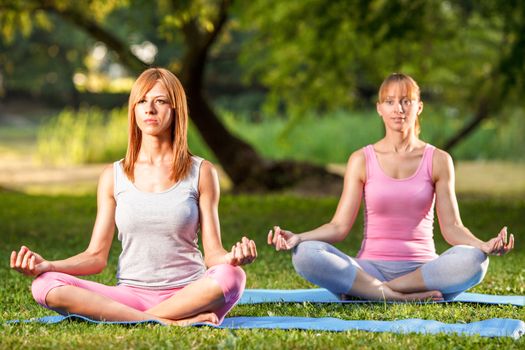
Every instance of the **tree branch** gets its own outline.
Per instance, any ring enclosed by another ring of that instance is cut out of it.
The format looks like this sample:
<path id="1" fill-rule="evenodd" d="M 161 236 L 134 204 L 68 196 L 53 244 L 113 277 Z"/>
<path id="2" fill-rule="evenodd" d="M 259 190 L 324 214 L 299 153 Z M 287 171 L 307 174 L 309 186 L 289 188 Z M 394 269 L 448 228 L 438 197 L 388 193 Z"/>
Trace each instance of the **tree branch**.
<path id="1" fill-rule="evenodd" d="M 39 9 L 54 13 L 61 17 L 65 20 L 83 29 L 94 38 L 104 43 L 109 48 L 116 53 L 119 59 L 124 65 L 135 73 L 138 73 L 145 69 L 148 65 L 133 54 L 127 45 L 119 38 L 104 28 L 97 22 L 87 17 L 83 14 L 70 8 L 58 8 L 53 1 L 44 1 L 46 2 L 41 2 L 37 9 Z"/>

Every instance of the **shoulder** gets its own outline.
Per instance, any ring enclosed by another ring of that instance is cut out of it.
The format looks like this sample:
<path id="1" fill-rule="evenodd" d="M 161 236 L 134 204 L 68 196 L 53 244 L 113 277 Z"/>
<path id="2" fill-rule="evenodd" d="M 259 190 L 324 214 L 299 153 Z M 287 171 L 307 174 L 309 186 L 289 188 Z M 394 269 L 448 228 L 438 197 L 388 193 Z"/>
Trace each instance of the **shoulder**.
<path id="1" fill-rule="evenodd" d="M 346 169 L 345 176 L 356 176 L 364 180 L 365 175 L 366 163 L 366 158 L 364 148 L 360 148 L 362 149 L 357 150 L 350 155 L 348 159 Z"/>
<path id="2" fill-rule="evenodd" d="M 453 160 L 450 154 L 447 152 L 438 148 L 435 148 L 433 155 L 433 159 L 434 165 L 448 166 L 453 164 Z"/>
<path id="3" fill-rule="evenodd" d="M 111 180 L 111 182 L 113 182 L 114 172 L 114 163 L 110 164 L 105 165 L 99 178 L 99 182 L 105 182 Z"/>
<path id="4" fill-rule="evenodd" d="M 348 163 L 360 163 L 364 164 L 365 160 L 365 152 L 364 148 L 360 148 L 360 149 L 355 151 L 349 156 Z"/>
<path id="5" fill-rule="evenodd" d="M 445 151 L 438 148 L 435 148 L 433 155 L 432 163 L 433 169 L 433 176 L 436 181 L 443 176 L 447 176 L 447 177 L 453 173 L 454 169 L 453 159 L 449 153 Z"/>
<path id="6" fill-rule="evenodd" d="M 210 191 L 214 192 L 219 190 L 219 180 L 218 173 L 214 165 L 210 162 L 206 160 L 202 160 L 200 165 L 199 180 L 199 185 L 198 185 L 200 193 L 205 193 Z"/>
<path id="7" fill-rule="evenodd" d="M 202 160 L 200 164 L 200 177 L 214 177 L 218 176 L 217 170 L 216 169 L 214 165 L 210 161 L 203 159 Z"/>
<path id="8" fill-rule="evenodd" d="M 104 167 L 104 168 L 99 178 L 98 187 L 98 193 L 101 194 L 106 194 L 112 196 L 113 196 L 114 182 L 114 164 L 109 164 Z"/>

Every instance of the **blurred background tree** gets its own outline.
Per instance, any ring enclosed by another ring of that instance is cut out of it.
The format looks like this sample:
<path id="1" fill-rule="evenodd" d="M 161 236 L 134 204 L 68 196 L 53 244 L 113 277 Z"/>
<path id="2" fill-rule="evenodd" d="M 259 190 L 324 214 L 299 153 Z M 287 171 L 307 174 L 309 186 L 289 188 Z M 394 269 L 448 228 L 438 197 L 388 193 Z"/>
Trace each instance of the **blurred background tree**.
<path id="1" fill-rule="evenodd" d="M 423 88 L 423 99 L 443 109 L 462 124 L 455 131 L 433 139 L 437 146 L 451 151 L 486 120 L 503 121 L 517 109 L 523 113 L 519 97 L 523 92 L 525 63 L 525 4 L 518 0 L 497 3 L 493 1 L 383 0 L 304 0 L 257 0 L 233 3 L 229 0 L 160 1 L 130 0 L 94 0 L 74 2 L 62 0 L 0 0 L 0 78 L 4 99 L 21 92 L 58 100 L 65 105 L 80 106 L 93 93 L 113 93 L 108 103 L 116 107 L 124 103 L 130 82 L 149 65 L 167 67 L 180 77 L 188 95 L 191 118 L 201 135 L 237 188 L 273 189 L 283 187 L 305 177 L 325 175 L 324 168 L 306 163 L 269 159 L 228 128 L 215 107 L 225 95 L 230 102 L 249 94 L 264 98 L 263 115 L 285 115 L 290 129 L 308 114 L 322 115 L 336 111 L 374 106 L 377 88 L 384 77 L 395 70 L 413 75 Z M 252 107 L 258 110 L 260 97 L 256 97 Z"/>

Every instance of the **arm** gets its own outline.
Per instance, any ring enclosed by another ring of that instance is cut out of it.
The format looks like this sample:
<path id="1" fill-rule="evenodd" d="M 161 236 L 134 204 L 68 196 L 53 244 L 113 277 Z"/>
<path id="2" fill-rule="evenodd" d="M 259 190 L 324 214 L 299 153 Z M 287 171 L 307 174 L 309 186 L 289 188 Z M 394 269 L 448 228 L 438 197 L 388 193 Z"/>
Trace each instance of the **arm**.
<path id="1" fill-rule="evenodd" d="M 115 209 L 116 205 L 113 196 L 113 167 L 111 165 L 105 168 L 100 178 L 97 193 L 97 215 L 90 243 L 88 247 L 84 252 L 63 260 L 51 261 L 47 261 L 38 254 L 23 246 L 17 254 L 14 250 L 11 255 L 11 267 L 20 272 L 28 275 L 37 276 L 42 273 L 50 271 L 62 272 L 73 275 L 82 275 L 95 274 L 101 272 L 106 266 L 115 228 Z"/>
<path id="2" fill-rule="evenodd" d="M 479 239 L 467 228 L 463 224 L 460 217 L 459 209 L 455 192 L 455 179 L 453 162 L 449 154 L 441 150 L 436 149 L 434 154 L 433 165 L 433 175 L 435 183 L 436 201 L 436 209 L 442 234 L 445 240 L 452 245 L 469 245 L 477 248 L 483 251 L 487 254 L 505 254 L 513 248 L 514 242 L 514 237 L 511 233 L 509 241 L 507 241 L 507 231 L 505 226 L 496 237 L 486 242 Z"/>
<path id="3" fill-rule="evenodd" d="M 274 244 L 277 250 L 292 248 L 302 241 L 313 240 L 323 241 L 329 243 L 341 242 L 347 236 L 353 225 L 357 216 L 361 202 L 364 185 L 366 178 L 366 169 L 365 156 L 363 150 L 358 150 L 350 156 L 346 166 L 343 191 L 340 198 L 336 211 L 331 221 L 313 230 L 298 234 L 294 234 L 290 231 L 282 230 L 278 227 L 274 227 L 274 232 L 270 231 L 268 235 L 268 244 Z"/>
<path id="4" fill-rule="evenodd" d="M 218 211 L 218 207 L 220 195 L 220 190 L 217 172 L 211 163 L 207 161 L 203 161 L 201 165 L 199 180 L 199 206 L 200 222 L 205 263 L 209 267 L 220 264 L 242 265 L 251 263 L 257 257 L 256 247 L 254 241 L 244 237 L 232 247 L 232 251 L 228 252 L 222 247 Z"/>

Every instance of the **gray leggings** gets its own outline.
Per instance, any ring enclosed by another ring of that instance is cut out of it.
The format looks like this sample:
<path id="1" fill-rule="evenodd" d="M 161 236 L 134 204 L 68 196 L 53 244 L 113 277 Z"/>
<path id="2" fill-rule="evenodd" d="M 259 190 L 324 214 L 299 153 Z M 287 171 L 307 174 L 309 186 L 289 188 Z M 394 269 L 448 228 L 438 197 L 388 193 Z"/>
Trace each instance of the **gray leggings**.
<path id="1" fill-rule="evenodd" d="M 362 270 L 381 281 L 388 281 L 409 273 L 421 267 L 424 283 L 428 290 L 437 290 L 441 291 L 445 299 L 451 299 L 462 292 L 476 285 L 482 281 L 488 268 L 489 260 L 485 253 L 478 249 L 471 246 L 461 245 L 454 246 L 446 251 L 437 258 L 429 262 L 370 260 L 359 259 L 350 257 L 328 243 L 317 241 L 305 241 L 296 246 L 293 252 L 292 261 L 297 272 L 305 279 L 336 294 L 348 294 L 353 284 L 358 269 Z"/>

